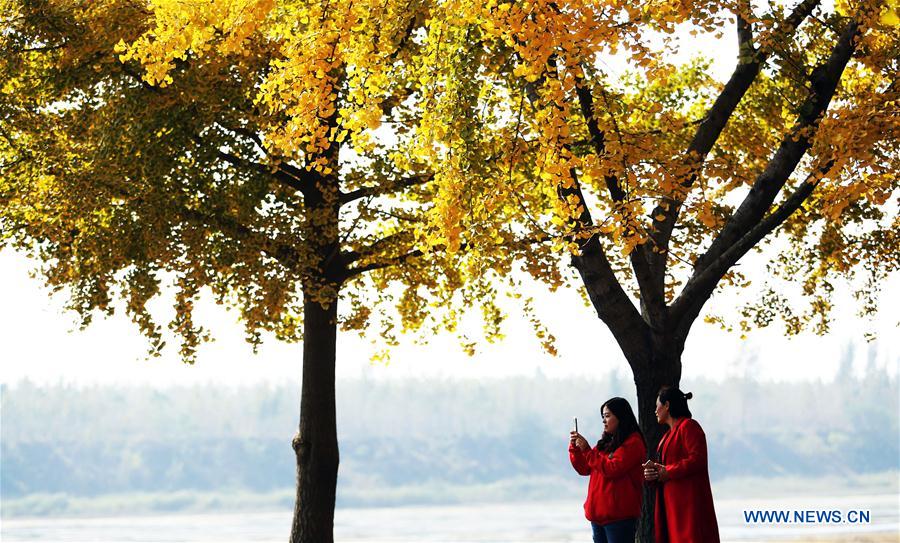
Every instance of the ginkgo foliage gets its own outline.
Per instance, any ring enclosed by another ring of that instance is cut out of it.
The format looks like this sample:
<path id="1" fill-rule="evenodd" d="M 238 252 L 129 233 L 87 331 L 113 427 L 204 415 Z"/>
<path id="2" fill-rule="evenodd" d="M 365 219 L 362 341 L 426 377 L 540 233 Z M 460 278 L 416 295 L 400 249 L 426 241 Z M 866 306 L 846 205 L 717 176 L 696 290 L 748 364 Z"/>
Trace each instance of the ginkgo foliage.
<path id="1" fill-rule="evenodd" d="M 744 312 L 743 326 L 764 325 L 781 316 L 792 330 L 826 326 L 835 279 L 865 277 L 863 311 L 872 311 L 878 282 L 897 268 L 898 74 L 900 43 L 896 0 L 757 2 L 742 0 L 286 0 L 0 0 L 0 91 L 0 224 L 4 241 L 40 256 L 50 285 L 69 288 L 73 306 L 88 320 L 95 310 L 110 311 L 116 298 L 159 349 L 163 335 L 146 308 L 166 277 L 173 277 L 176 315 L 169 327 L 182 337 L 182 355 L 190 361 L 205 333 L 192 319 L 194 300 L 206 288 L 222 303 L 238 308 L 253 343 L 265 332 L 305 343 L 300 433 L 293 443 L 298 459 L 298 496 L 292 535 L 294 541 L 330 541 L 337 467 L 333 388 L 336 327 L 370 330 L 391 345 L 396 331 L 454 329 L 462 312 L 477 305 L 487 339 L 498 338 L 503 317 L 493 299 L 503 289 L 520 296 L 526 274 L 554 289 L 570 282 L 573 263 L 590 302 L 616 339 L 635 373 L 642 425 L 650 429 L 651 400 L 660 384 L 678 384 L 686 335 L 715 289 L 750 282 L 732 267 L 755 246 L 782 237 L 772 272 L 802 286 L 809 309 L 797 309 L 775 290 Z M 737 41 L 733 75 L 724 83 L 713 78 L 703 57 L 677 64 L 670 60 L 681 43 L 700 33 Z M 522 308 L 551 352 L 554 346 L 526 295 Z"/>
<path id="2" fill-rule="evenodd" d="M 126 300 L 126 309 L 160 350 L 163 334 L 146 309 L 146 302 L 160 292 L 161 271 L 173 272 L 178 314 L 169 327 L 182 337 L 181 354 L 191 362 L 205 333 L 192 320 L 193 301 L 206 286 L 221 302 L 239 308 L 250 341 L 258 344 L 264 331 L 284 340 L 301 339 L 303 299 L 330 302 L 341 287 L 366 282 L 366 289 L 344 289 L 348 303 L 340 318 L 344 329 L 364 330 L 372 318 L 389 345 L 395 343 L 395 329 L 416 330 L 426 321 L 428 304 L 452 306 L 463 283 L 449 253 L 421 251 L 423 210 L 434 206 L 430 165 L 408 154 L 390 130 L 376 131 L 392 108 L 397 134 L 411 126 L 412 111 L 401 105 L 409 96 L 417 45 L 410 30 L 422 17 L 400 5 L 383 7 L 384 25 L 362 24 L 377 6 L 260 2 L 124 2 L 6 2 L 3 71 L 2 171 L 4 238 L 41 255 L 50 285 L 71 287 L 72 304 L 89 323 L 93 310 L 112 311 L 116 295 Z M 396 296 L 397 323 L 372 310 L 379 302 Z M 454 326 L 455 311 L 432 318 L 432 326 Z M 327 242 L 338 243 L 334 256 L 315 254 Z M 490 288 L 484 283 L 463 295 L 469 298 Z M 439 267 L 444 275 L 425 271 Z"/>

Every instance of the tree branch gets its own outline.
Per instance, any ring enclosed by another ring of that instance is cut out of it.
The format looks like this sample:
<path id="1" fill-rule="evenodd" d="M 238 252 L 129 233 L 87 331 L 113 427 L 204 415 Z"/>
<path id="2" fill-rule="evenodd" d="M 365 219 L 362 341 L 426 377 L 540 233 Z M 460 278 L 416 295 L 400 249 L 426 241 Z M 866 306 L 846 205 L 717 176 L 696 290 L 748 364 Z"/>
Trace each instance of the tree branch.
<path id="1" fill-rule="evenodd" d="M 395 61 L 398 58 L 399 54 L 403 48 L 409 41 L 412 36 L 419 18 L 417 14 L 413 13 L 409 23 L 405 29 L 401 38 L 398 40 L 396 48 L 392 51 L 388 57 L 391 61 Z M 412 8 L 412 2 L 408 2 L 407 9 Z"/>
<path id="2" fill-rule="evenodd" d="M 279 180 L 288 186 L 306 194 L 314 184 L 324 181 L 325 177 L 315 170 L 309 171 L 297 167 L 287 162 L 279 162 L 278 165 Z"/>
<path id="3" fill-rule="evenodd" d="M 277 180 L 299 192 L 303 192 L 306 185 L 300 182 L 295 178 L 279 168 L 274 171 L 266 165 L 242 158 L 236 156 L 230 153 L 219 150 L 217 153 L 220 158 L 239 168 L 254 170 L 261 174 L 273 176 Z"/>
<path id="4" fill-rule="evenodd" d="M 355 263 L 366 256 L 374 254 L 381 250 L 386 246 L 390 244 L 409 240 L 411 232 L 402 229 L 401 231 L 393 233 L 372 242 L 366 246 L 356 250 L 346 251 L 342 251 L 341 258 L 345 266 Z"/>
<path id="5" fill-rule="evenodd" d="M 851 21 L 847 25 L 834 47 L 826 63 L 816 68 L 811 75 L 811 91 L 803 105 L 797 122 L 791 132 L 784 139 L 765 169 L 757 178 L 741 205 L 732 215 L 704 255 L 697 259 L 693 273 L 673 306 L 673 316 L 683 321 L 679 325 L 690 325 L 691 318 L 696 318 L 700 307 L 712 291 L 709 286 L 710 277 L 717 282 L 729 268 L 722 269 L 722 265 L 745 253 L 744 245 L 750 240 L 760 240 L 756 236 L 767 223 L 763 217 L 811 145 L 810 139 L 815 132 L 819 118 L 827 110 L 843 72 L 856 46 L 856 37 L 861 34 L 857 21 Z M 790 197 L 786 202 L 793 202 Z"/>
<path id="6" fill-rule="evenodd" d="M 233 238 L 253 242 L 257 248 L 277 260 L 288 269 L 295 271 L 300 260 L 300 252 L 293 246 L 279 242 L 262 233 L 256 231 L 234 219 L 226 216 L 207 214 L 180 204 L 175 211 L 178 217 L 184 221 L 214 228 L 220 232 Z M 129 201 L 133 201 L 140 205 L 144 203 L 144 197 L 128 193 L 128 188 L 104 182 L 97 181 L 94 183 L 107 190 L 113 196 Z"/>
<path id="7" fill-rule="evenodd" d="M 273 171 L 267 166 L 245 159 L 224 153 L 220 151 L 219 157 L 238 167 L 244 168 L 249 167 L 266 174 L 274 176 L 276 180 L 297 191 L 304 193 L 309 189 L 310 185 L 319 179 L 319 174 L 315 172 L 309 172 L 295 167 L 285 162 L 281 162 L 277 165 L 277 169 Z M 150 84 L 146 81 L 126 63 L 119 63 L 123 73 L 141 84 L 142 88 L 154 94 L 162 93 L 163 89 Z M 215 122 L 227 130 L 249 138 L 265 151 L 262 141 L 258 134 L 241 127 L 230 127 L 217 120 Z M 192 138 L 199 143 L 205 143 L 199 135 L 193 135 Z"/>
<path id="8" fill-rule="evenodd" d="M 221 121 L 216 121 L 221 127 L 234 133 L 245 137 L 253 141 L 264 153 L 266 150 L 260 135 L 256 132 L 247 128 L 238 126 L 236 127 L 227 125 Z"/>
<path id="9" fill-rule="evenodd" d="M 68 46 L 68 42 L 64 40 L 62 43 L 56 44 L 49 44 L 41 46 L 28 47 L 18 48 L 12 48 L 12 52 L 17 53 L 40 52 L 44 52 L 56 50 L 61 49 Z"/>
<path id="10" fill-rule="evenodd" d="M 693 162 L 691 171 L 676 194 L 657 205 L 650 215 L 655 226 L 649 241 L 659 251 L 648 255 L 655 272 L 665 274 L 669 241 L 687 194 L 693 185 L 705 159 L 717 141 L 734 111 L 749 89 L 771 53 L 771 47 L 755 50 L 752 44 L 753 36 L 751 26 L 739 11 L 737 15 L 737 31 L 739 39 L 739 53 L 738 62 L 728 81 L 698 128 L 686 152 L 686 159 Z M 782 25 L 777 28 L 772 42 L 791 36 L 796 29 L 814 10 L 821 0 L 804 0 L 795 8 Z M 657 220 L 660 215 L 663 219 Z"/>
<path id="11" fill-rule="evenodd" d="M 258 249 L 275 259 L 289 270 L 296 271 L 300 258 L 298 251 L 293 246 L 277 242 L 264 234 L 259 233 L 229 217 L 210 215 L 188 208 L 181 208 L 180 213 L 186 220 L 203 225 L 212 226 L 224 234 L 234 238 L 254 243 Z"/>
<path id="12" fill-rule="evenodd" d="M 637 137 L 649 135 L 662 135 L 670 132 L 670 130 L 667 126 L 666 128 L 652 129 L 643 130 L 637 132 L 619 129 L 619 133 L 633 137 Z M 573 141 L 571 145 L 574 147 L 594 146 L 593 140 L 590 137 L 589 139 L 585 139 Z M 705 119 L 705 117 L 689 121 L 684 123 L 684 126 L 693 126 L 701 124 Z"/>
<path id="13" fill-rule="evenodd" d="M 599 156 L 605 154 L 605 134 L 600 130 L 594 114 L 594 110 L 593 97 L 590 89 L 583 84 L 584 79 L 576 80 L 576 91 L 579 101 L 580 110 L 587 125 L 591 143 L 596 154 Z M 625 194 L 620 185 L 617 177 L 612 175 L 606 175 L 604 178 L 612 200 L 616 202 L 620 202 L 624 199 Z"/>
<path id="14" fill-rule="evenodd" d="M 348 279 L 366 272 L 380 269 L 404 263 L 411 259 L 423 256 L 425 253 L 420 249 L 415 249 L 410 251 L 383 261 L 374 262 L 354 268 L 346 267 L 346 278 Z M 542 243 L 547 241 L 551 238 L 544 236 L 538 236 L 538 237 L 515 240 L 511 243 L 514 245 L 523 244 Z M 356 256 L 356 252 L 347 252 L 343 254 L 344 262 L 347 263 Z M 468 243 L 462 243 L 459 250 L 464 251 L 468 249 Z"/>
<path id="15" fill-rule="evenodd" d="M 835 163 L 831 160 L 815 174 L 810 175 L 800 186 L 769 215 L 758 223 L 712 262 L 699 274 L 692 278 L 672 306 L 672 313 L 685 331 L 696 318 L 705 302 L 712 294 L 718 283 L 733 265 L 766 236 L 777 228 L 801 206 L 812 193 L 823 175 Z"/>
<path id="16" fill-rule="evenodd" d="M 589 238 L 581 247 L 581 253 L 572 257 L 573 265 L 579 273 L 589 298 L 598 316 L 609 328 L 630 364 L 646 358 L 646 343 L 649 327 L 637 311 L 618 281 L 598 238 L 595 234 Z"/>
<path id="17" fill-rule="evenodd" d="M 369 187 L 364 187 L 348 192 L 340 194 L 339 200 L 342 205 L 368 196 L 378 196 L 393 193 L 402 189 L 427 183 L 433 179 L 433 173 L 427 173 L 398 179 L 391 181 L 379 186 Z"/>
<path id="18" fill-rule="evenodd" d="M 308 179 L 298 178 L 284 170 L 284 163 L 278 165 L 275 170 L 268 166 L 230 153 L 219 148 L 216 152 L 219 158 L 238 168 L 257 172 L 265 176 L 269 176 L 273 177 L 280 182 L 297 191 L 305 194 L 309 187 Z M 198 135 L 191 135 L 192 139 L 199 145 L 212 145 Z M 312 177 L 311 173 L 308 177 Z"/>
<path id="19" fill-rule="evenodd" d="M 423 251 L 417 249 L 383 261 L 373 262 L 354 268 L 350 267 L 346 268 L 345 275 L 345 280 L 353 278 L 366 272 L 381 269 L 388 267 L 402 264 L 410 260 L 424 255 Z"/>
<path id="20" fill-rule="evenodd" d="M 629 361 L 644 359 L 643 340 L 646 336 L 647 326 L 619 282 L 611 265 L 596 235 L 592 235 L 586 241 L 580 244 L 580 254 L 572 256 L 572 264 L 580 274 L 589 298 L 599 317 L 610 329 Z M 570 171 L 572 185 L 567 189 L 563 187 L 558 188 L 559 197 L 565 201 L 569 194 L 575 196 L 582 209 L 580 217 L 572 220 L 573 231 L 592 230 L 593 220 L 584 198 L 576 172 Z M 543 74 L 537 81 L 525 83 L 525 95 L 533 105 L 540 99 L 536 88 L 546 79 Z M 548 58 L 548 67 L 556 69 L 555 55 Z"/>
<path id="21" fill-rule="evenodd" d="M 663 326 L 666 318 L 666 310 L 664 294 L 664 275 L 654 277 L 645 248 L 635 247 L 628 256 L 641 293 L 641 311 L 648 324 Z M 593 96 L 590 90 L 583 84 L 584 78 L 576 81 L 576 91 L 581 113 L 588 127 L 591 142 L 596 153 L 600 155 L 605 154 L 605 134 L 599 128 L 594 112 Z M 626 195 L 615 175 L 605 175 L 604 179 L 611 198 L 616 203 L 624 202 Z M 564 199 L 570 194 L 575 195 L 583 209 L 588 209 L 576 180 L 576 190 L 569 191 L 563 190 L 560 197 Z M 590 227 L 593 223 L 589 213 L 578 220 L 581 227 Z M 573 169 L 570 173 L 575 180 L 576 173 Z M 555 61 L 547 63 L 555 69 Z"/>
<path id="22" fill-rule="evenodd" d="M 752 25 L 747 19 L 748 16 L 752 16 L 752 8 L 750 0 L 739 0 L 736 13 L 737 33 L 739 49 L 739 58 L 745 54 L 752 54 L 754 49 L 752 42 L 753 40 L 753 30 Z"/>

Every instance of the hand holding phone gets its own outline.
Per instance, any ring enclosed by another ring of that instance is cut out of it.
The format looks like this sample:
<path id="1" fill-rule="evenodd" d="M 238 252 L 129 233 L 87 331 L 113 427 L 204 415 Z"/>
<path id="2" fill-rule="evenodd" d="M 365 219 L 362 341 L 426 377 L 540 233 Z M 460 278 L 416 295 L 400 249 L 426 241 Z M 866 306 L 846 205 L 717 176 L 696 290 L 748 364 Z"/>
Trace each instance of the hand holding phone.
<path id="1" fill-rule="evenodd" d="M 578 438 L 581 437 L 578 431 L 577 417 L 573 417 L 574 425 L 574 430 L 570 431 L 570 446 L 576 446 Z"/>
<path id="2" fill-rule="evenodd" d="M 577 417 L 573 417 L 574 426 L 574 430 L 570 431 L 570 445 L 578 448 L 582 450 L 585 450 L 589 448 L 587 441 L 578 431 Z"/>

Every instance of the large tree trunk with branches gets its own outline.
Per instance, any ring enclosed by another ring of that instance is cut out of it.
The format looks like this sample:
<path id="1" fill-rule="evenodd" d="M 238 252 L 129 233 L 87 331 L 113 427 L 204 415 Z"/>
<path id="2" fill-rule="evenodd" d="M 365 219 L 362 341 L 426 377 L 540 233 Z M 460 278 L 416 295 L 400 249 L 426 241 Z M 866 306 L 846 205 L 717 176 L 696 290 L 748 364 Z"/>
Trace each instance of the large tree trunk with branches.
<path id="1" fill-rule="evenodd" d="M 691 327 L 725 275 L 748 251 L 779 226 L 806 201 L 818 182 L 814 174 L 775 206 L 778 195 L 808 149 L 820 117 L 827 109 L 844 69 L 854 50 L 860 27 L 851 19 L 842 31 L 826 62 L 812 70 L 809 76 L 810 89 L 795 124 L 754 183 L 744 200 L 714 238 L 706 251 L 694 263 L 693 272 L 681 292 L 672 300 L 667 300 L 665 285 L 669 242 L 685 198 L 673 197 L 652 212 L 655 228 L 646 242 L 635 247 L 628 256 L 638 289 L 639 311 L 618 279 L 599 240 L 593 235 L 580 244 L 580 253 L 573 257 L 572 265 L 578 270 L 589 298 L 599 317 L 611 331 L 633 371 L 637 392 L 639 422 L 647 440 L 648 453 L 652 459 L 663 432 L 655 417 L 655 401 L 661 386 L 679 386 L 682 370 L 682 352 Z M 738 16 L 737 28 L 742 56 L 732 76 L 700 125 L 688 149 L 690 155 L 705 159 L 737 106 L 758 75 L 770 51 L 753 48 L 751 26 Z M 579 103 L 597 153 L 604 150 L 604 134 L 598 130 L 594 114 L 593 97 L 586 87 L 578 87 Z M 570 188 L 560 190 L 561 200 L 576 199 L 581 205 L 581 215 L 572 221 L 576 230 L 589 231 L 594 223 L 577 182 Z M 654 487 L 647 486 L 638 537 L 643 542 L 653 541 Z M 780 31 L 786 36 L 808 17 L 817 4 L 817 0 L 806 0 L 795 8 Z M 627 199 L 618 179 L 611 176 L 606 179 L 610 197 L 616 203 Z M 684 194 L 688 193 L 699 174 L 699 166 L 682 183 Z"/>

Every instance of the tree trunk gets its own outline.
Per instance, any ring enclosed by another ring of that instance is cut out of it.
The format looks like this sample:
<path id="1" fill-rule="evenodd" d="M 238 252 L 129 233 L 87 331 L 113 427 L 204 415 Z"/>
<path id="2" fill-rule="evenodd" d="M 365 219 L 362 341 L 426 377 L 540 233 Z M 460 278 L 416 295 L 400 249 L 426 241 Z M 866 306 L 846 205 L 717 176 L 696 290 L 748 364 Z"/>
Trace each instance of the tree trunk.
<path id="1" fill-rule="evenodd" d="M 658 461 L 657 446 L 665 430 L 664 426 L 657 423 L 655 412 L 657 396 L 661 387 L 666 386 L 679 387 L 681 373 L 681 358 L 684 342 L 668 336 L 656 336 L 651 339 L 651 353 L 648 364 L 633 364 L 638 403 L 638 418 L 641 429 L 645 436 L 649 458 Z M 644 486 L 642 510 L 638 525 L 637 541 L 641 543 L 651 543 L 655 541 L 653 533 L 653 520 L 655 504 L 656 485 L 649 484 Z"/>
<path id="2" fill-rule="evenodd" d="M 291 543 L 333 543 L 333 524 L 339 456 L 336 425 L 335 388 L 336 332 L 337 302 L 335 298 L 326 308 L 304 295 L 303 370 L 299 432 L 292 442 L 297 462 L 297 491 L 290 539 Z"/>

